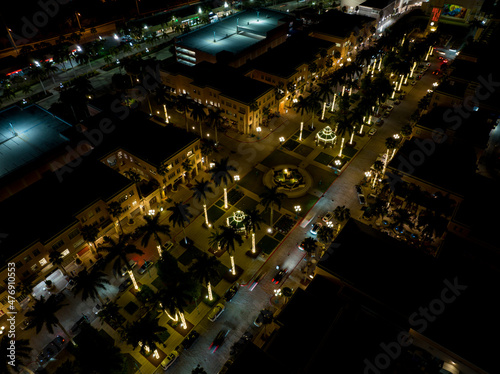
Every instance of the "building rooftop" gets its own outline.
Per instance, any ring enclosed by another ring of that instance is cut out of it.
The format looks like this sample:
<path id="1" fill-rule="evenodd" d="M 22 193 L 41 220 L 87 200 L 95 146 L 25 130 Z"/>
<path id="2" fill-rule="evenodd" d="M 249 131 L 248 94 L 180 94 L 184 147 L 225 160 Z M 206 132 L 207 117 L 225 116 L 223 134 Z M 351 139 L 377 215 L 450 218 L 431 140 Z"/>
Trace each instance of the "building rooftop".
<path id="1" fill-rule="evenodd" d="M 81 211 L 100 199 L 105 201 L 111 199 L 114 195 L 134 183 L 100 162 L 86 159 L 78 166 L 71 168 L 66 166 L 64 170 L 58 173 L 48 173 L 40 180 L 0 203 L 0 211 L 9 213 L 0 216 L 0 227 L 7 236 L 0 241 L 0 263 L 4 263 L 28 246 L 39 240 L 43 243 L 48 241 L 60 232 L 76 222 L 75 216 Z"/>
<path id="2" fill-rule="evenodd" d="M 367 0 L 358 5 L 362 6 L 381 10 L 385 8 L 390 5 L 395 3 L 395 0 Z"/>
<path id="3" fill-rule="evenodd" d="M 8 108 L 0 112 L 0 178 L 6 176 L 16 170 L 40 158 L 44 155 L 67 143 L 68 139 L 61 135 L 63 132 L 71 127 L 71 125 L 48 112 L 44 109 L 36 105 L 32 105 L 22 109 L 16 106 Z"/>
<path id="4" fill-rule="evenodd" d="M 102 144 L 95 148 L 95 153 L 98 158 L 102 157 L 120 148 L 153 165 L 158 166 L 163 162 L 169 159 L 184 148 L 198 140 L 198 136 L 181 128 L 172 126 L 163 126 L 149 119 L 148 115 L 141 112 L 132 112 L 122 121 L 114 117 L 108 112 L 102 112 L 94 117 L 90 122 L 86 122 L 85 126 L 89 128 L 95 127 L 104 117 L 113 122 L 109 126 L 115 128 L 109 134 L 105 134 Z"/>
<path id="5" fill-rule="evenodd" d="M 447 143 L 447 142 L 439 144 L 429 139 L 425 139 L 429 142 L 428 147 L 432 147 L 432 152 L 426 149 L 424 154 L 422 150 L 422 145 L 425 140 L 413 138 L 411 140 L 405 141 L 394 157 L 389 163 L 388 168 L 392 173 L 399 175 L 407 175 L 424 181 L 425 183 L 430 184 L 442 189 L 456 193 L 462 196 L 467 189 L 470 179 L 474 174 L 476 170 L 476 155 L 472 144 L 463 142 Z M 418 158 L 420 154 L 422 157 Z"/>
<path id="6" fill-rule="evenodd" d="M 174 75 L 182 75 L 190 78 L 193 80 L 192 84 L 199 87 L 211 87 L 219 91 L 223 96 L 245 103 L 249 104 L 270 90 L 274 90 L 273 86 L 250 78 L 243 75 L 236 69 L 229 66 L 218 64 L 214 64 L 204 61 L 192 67 L 176 62 L 162 68 Z"/>
<path id="7" fill-rule="evenodd" d="M 297 68 L 303 64 L 308 64 L 314 60 L 321 49 L 329 49 L 334 43 L 316 38 L 303 35 L 296 35 L 285 42 L 269 51 L 265 54 L 260 56 L 249 63 L 247 68 L 253 68 L 283 78 L 288 78 L 297 72 Z M 296 52 L 301 50 L 301 54 Z"/>
<path id="8" fill-rule="evenodd" d="M 310 27 L 311 31 L 338 37 L 343 38 L 350 36 L 350 34 L 364 27 L 365 23 L 372 23 L 376 21 L 372 18 L 359 15 L 345 13 L 338 11 L 329 11 L 323 14 L 322 21 Z"/>
<path id="9" fill-rule="evenodd" d="M 497 252 L 492 262 L 490 258 L 483 258 L 481 252 L 477 252 L 478 246 L 453 235 L 447 236 L 439 258 L 435 259 L 428 256 L 395 240 L 364 224 L 350 219 L 335 241 L 335 247 L 326 259 L 321 261 L 319 266 L 354 288 L 367 297 L 380 301 L 403 316 L 407 328 L 414 329 L 443 347 L 489 372 L 494 371 L 498 366 L 496 357 L 490 354 L 490 342 L 484 335 L 484 331 L 495 337 L 500 331 L 500 327 L 497 323 L 495 299 L 490 296 L 500 282 Z M 443 300 L 443 291 L 450 283 L 464 285 L 467 289 L 461 291 L 454 301 L 444 302 L 444 311 L 436 318 L 427 321 L 425 329 L 414 317 L 413 322 L 409 317 L 425 308 L 436 299 Z"/>
<path id="10" fill-rule="evenodd" d="M 237 13 L 237 14 L 208 25 L 189 33 L 176 38 L 176 44 L 190 49 L 202 51 L 206 53 L 214 56 L 223 51 L 227 51 L 231 53 L 236 54 L 265 39 L 269 32 L 278 27 L 284 22 L 280 21 L 287 16 L 286 14 L 268 9 L 253 9 Z M 238 27 L 238 33 L 235 32 Z"/>

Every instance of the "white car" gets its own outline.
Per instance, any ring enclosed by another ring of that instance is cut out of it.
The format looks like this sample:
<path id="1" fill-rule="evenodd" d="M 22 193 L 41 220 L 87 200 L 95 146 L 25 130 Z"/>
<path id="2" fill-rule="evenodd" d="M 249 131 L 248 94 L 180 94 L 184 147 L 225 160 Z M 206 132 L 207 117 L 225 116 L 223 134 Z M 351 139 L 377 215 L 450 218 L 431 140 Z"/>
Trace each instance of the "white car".
<path id="1" fill-rule="evenodd" d="M 222 303 L 218 303 L 215 307 L 209 314 L 208 317 L 209 321 L 214 322 L 222 313 L 225 309 L 225 307 Z"/>
<path id="2" fill-rule="evenodd" d="M 325 222 L 329 222 L 333 217 L 333 212 L 329 211 L 331 212 L 328 212 L 323 216 L 322 220 Z"/>
<path id="3" fill-rule="evenodd" d="M 176 360 L 179 356 L 179 354 L 178 352 L 174 350 L 161 362 L 161 365 L 164 371 L 165 371 L 170 367 L 171 367 Z"/>
<path id="4" fill-rule="evenodd" d="M 369 136 L 373 136 L 377 131 L 377 130 L 376 128 L 372 128 L 368 133 Z"/>
<path id="5" fill-rule="evenodd" d="M 316 235 L 318 231 L 322 225 L 322 224 L 318 222 L 314 224 L 310 231 L 311 234 Z"/>

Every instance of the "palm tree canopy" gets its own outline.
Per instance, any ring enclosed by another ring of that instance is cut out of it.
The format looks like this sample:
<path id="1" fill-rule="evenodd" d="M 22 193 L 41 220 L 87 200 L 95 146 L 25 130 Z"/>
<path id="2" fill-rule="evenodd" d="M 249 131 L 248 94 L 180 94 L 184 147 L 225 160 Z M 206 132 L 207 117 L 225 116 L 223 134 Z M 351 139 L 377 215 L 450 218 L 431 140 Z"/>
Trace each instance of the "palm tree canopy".
<path id="1" fill-rule="evenodd" d="M 197 201 L 206 201 L 207 195 L 207 193 L 212 193 L 213 191 L 210 185 L 210 181 L 206 181 L 203 177 L 201 180 L 196 182 L 194 186 L 190 189 L 193 191 L 193 195 Z"/>
<path id="2" fill-rule="evenodd" d="M 236 242 L 240 247 L 243 243 L 243 239 L 241 234 L 232 226 L 228 226 L 220 225 L 219 228 L 220 232 L 218 236 L 220 246 L 230 253 L 234 252 Z"/>
<path id="3" fill-rule="evenodd" d="M 238 170 L 234 166 L 228 165 L 229 157 L 226 157 L 215 163 L 215 165 L 212 169 L 208 170 L 211 175 L 215 185 L 220 186 L 222 182 L 227 186 L 229 182 L 233 183 L 233 178 L 230 173 L 232 171 L 236 172 Z"/>
<path id="4" fill-rule="evenodd" d="M 349 208 L 345 208 L 345 206 L 337 206 L 333 212 L 336 220 L 342 222 L 349 219 L 350 217 L 350 210 Z"/>
<path id="5" fill-rule="evenodd" d="M 167 328 L 159 325 L 159 318 L 154 316 L 151 312 L 139 320 L 129 325 L 125 328 L 125 340 L 135 348 L 142 342 L 141 352 L 144 350 L 146 345 L 152 350 L 157 349 L 157 344 L 161 344 L 163 343 L 158 334 L 159 334 L 167 330 Z"/>
<path id="6" fill-rule="evenodd" d="M 42 296 L 38 299 L 36 299 L 32 309 L 25 313 L 26 317 L 33 317 L 33 324 L 28 328 L 36 328 L 37 335 L 40 332 L 44 325 L 46 326 L 47 330 L 50 334 L 54 333 L 53 327 L 60 323 L 56 315 L 55 315 L 62 307 L 68 304 L 62 304 L 56 300 L 55 295 L 51 295 L 47 300 Z"/>
<path id="7" fill-rule="evenodd" d="M 148 215 L 143 216 L 146 223 L 136 228 L 136 233 L 142 236 L 141 244 L 145 247 L 149 244 L 149 240 L 153 237 L 160 246 L 161 244 L 160 234 L 170 237 L 170 226 L 166 224 L 162 224 L 159 222 L 160 216 L 160 212 L 157 212 L 154 216 Z"/>
<path id="8" fill-rule="evenodd" d="M 262 214 L 259 210 L 255 209 L 247 209 L 243 211 L 245 215 L 244 220 L 245 227 L 251 229 L 254 233 L 256 229 L 260 229 L 260 224 L 265 222 L 264 221 Z"/>
<path id="9" fill-rule="evenodd" d="M 121 236 L 117 241 L 108 236 L 104 237 L 104 243 L 98 247 L 98 252 L 104 251 L 108 252 L 108 256 L 106 256 L 106 261 L 110 262 L 114 260 L 113 267 L 113 273 L 116 275 L 121 275 L 121 268 L 125 266 L 129 267 L 129 261 L 128 256 L 134 254 L 142 255 L 145 253 L 140 249 L 138 249 L 135 245 L 127 243 L 130 239 L 130 235 L 126 234 Z"/>
<path id="10" fill-rule="evenodd" d="M 84 301 L 88 299 L 89 297 L 94 300 L 98 297 L 99 293 L 99 289 L 105 289 L 107 284 L 111 284 L 106 278 L 106 274 L 101 271 L 92 270 L 88 271 L 85 269 L 78 273 L 78 274 L 75 278 L 75 284 L 74 291 L 75 297 L 78 293 L 82 292 L 82 300 Z"/>
<path id="11" fill-rule="evenodd" d="M 315 252 L 317 243 L 317 240 L 311 237 L 308 237 L 303 240 L 303 245 L 304 251 L 308 253 L 309 254 L 311 254 Z"/>
<path id="12" fill-rule="evenodd" d="M 173 222 L 174 226 L 178 226 L 185 227 L 186 224 L 190 222 L 192 215 L 189 211 L 189 204 L 184 204 L 179 202 L 175 202 L 173 206 L 169 207 L 167 210 L 173 212 L 169 217 L 169 222 Z"/>
<path id="13" fill-rule="evenodd" d="M 211 256 L 206 253 L 202 253 L 192 264 L 189 269 L 189 273 L 195 278 L 202 282 L 207 283 L 217 278 L 219 275 L 217 270 L 220 263 L 215 256 Z"/>
<path id="14" fill-rule="evenodd" d="M 259 196 L 261 199 L 261 203 L 266 209 L 270 206 L 277 205 L 279 210 L 280 208 L 281 210 L 281 202 L 286 196 L 286 194 L 279 192 L 278 191 L 278 186 L 275 186 L 271 188 L 265 186 L 265 191 L 261 194 Z"/>

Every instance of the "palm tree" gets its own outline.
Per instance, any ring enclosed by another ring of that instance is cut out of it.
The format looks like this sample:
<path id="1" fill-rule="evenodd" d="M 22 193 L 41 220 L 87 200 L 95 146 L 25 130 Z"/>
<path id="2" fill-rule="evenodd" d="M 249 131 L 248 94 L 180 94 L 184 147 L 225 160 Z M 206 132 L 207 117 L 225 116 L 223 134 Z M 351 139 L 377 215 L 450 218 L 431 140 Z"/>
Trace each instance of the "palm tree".
<path id="1" fill-rule="evenodd" d="M 427 211 L 426 214 L 420 215 L 418 218 L 418 227 L 421 228 L 423 236 L 427 238 L 435 237 L 438 238 L 442 237 L 447 230 L 448 221 L 442 214 L 432 211 Z"/>
<path id="2" fill-rule="evenodd" d="M 197 181 L 193 187 L 190 189 L 193 191 L 193 195 L 195 199 L 199 202 L 203 201 L 203 206 L 205 218 L 205 225 L 210 228 L 210 224 L 208 218 L 207 207 L 206 203 L 207 197 L 207 193 L 212 193 L 213 191 L 210 185 L 210 181 L 206 181 L 202 177 L 201 181 Z"/>
<path id="3" fill-rule="evenodd" d="M 304 114 L 309 112 L 308 111 L 309 105 L 307 100 L 303 96 L 299 96 L 296 103 L 292 104 L 295 111 L 301 115 L 300 132 L 299 137 L 299 141 L 303 140 L 302 139 L 302 133 L 304 122 Z"/>
<path id="4" fill-rule="evenodd" d="M 187 114 L 191 106 L 192 100 L 186 95 L 178 95 L 176 99 L 176 101 L 175 105 L 178 111 L 182 112 L 184 113 L 186 130 L 188 133 L 189 131 L 187 119 Z"/>
<path id="5" fill-rule="evenodd" d="M 98 227 L 95 223 L 91 225 L 84 225 L 80 230 L 83 239 L 87 242 L 88 242 L 90 247 L 93 254 L 95 254 L 97 246 L 96 246 L 95 242 L 98 238 L 99 234 L 99 229 Z"/>
<path id="6" fill-rule="evenodd" d="M 393 227 L 402 227 L 405 225 L 410 228 L 414 228 L 414 225 L 410 218 L 410 213 L 405 209 L 400 208 L 394 211 L 393 220 Z"/>
<path id="7" fill-rule="evenodd" d="M 150 311 L 147 315 L 136 321 L 131 324 L 128 324 L 124 330 L 124 339 L 128 344 L 132 345 L 134 349 L 140 346 L 140 352 L 147 353 L 151 350 L 155 352 L 158 348 L 157 344 L 165 345 L 158 335 L 167 330 L 167 328 L 159 325 L 159 317 Z"/>
<path id="8" fill-rule="evenodd" d="M 321 108 L 321 102 L 316 92 L 313 93 L 307 97 L 306 102 L 307 100 L 307 112 L 312 114 L 311 125 L 312 128 L 314 128 L 314 119 L 315 115 Z"/>
<path id="9" fill-rule="evenodd" d="M 60 252 L 56 250 L 52 250 L 49 254 L 49 260 L 52 264 L 58 268 L 67 276 L 68 276 L 68 274 L 62 265 L 64 261 L 64 258 Z"/>
<path id="10" fill-rule="evenodd" d="M 47 76 L 50 76 L 52 79 L 54 84 L 56 84 L 54 76 L 59 70 L 59 68 L 51 61 L 45 61 L 44 63 L 43 61 L 42 67 Z"/>
<path id="11" fill-rule="evenodd" d="M 252 237 L 252 253 L 256 253 L 255 238 L 255 230 L 260 228 L 260 223 L 264 222 L 262 215 L 260 211 L 256 209 L 248 209 L 244 211 L 245 216 L 243 222 L 245 226 L 245 229 L 250 229 Z"/>
<path id="12" fill-rule="evenodd" d="M 168 317 L 176 321 L 178 321 L 180 317 L 181 325 L 185 330 L 187 326 L 184 315 L 184 311 L 191 299 L 191 286 L 187 280 L 185 275 L 182 272 L 173 285 L 160 289 L 158 292 L 157 298 L 159 306 L 164 310 Z"/>
<path id="13" fill-rule="evenodd" d="M 9 363 L 7 355 L 11 348 L 11 338 L 6 334 L 1 337 L 0 343 L 0 350 L 5 353 L 1 355 L 0 362 L 0 370 L 4 373 L 19 373 L 22 365 L 16 363 L 22 359 L 26 359 L 30 357 L 30 353 L 32 349 L 30 345 L 29 339 L 15 339 L 15 361 L 14 359 L 15 365 L 12 365 Z"/>
<path id="14" fill-rule="evenodd" d="M 353 131 L 353 126 L 350 121 L 346 116 L 341 116 L 343 117 L 338 118 L 336 128 L 336 135 L 340 137 L 341 137 L 341 144 L 339 152 L 338 157 L 342 157 L 342 154 L 346 135 L 348 134 L 350 135 Z"/>
<path id="15" fill-rule="evenodd" d="M 317 236 L 320 242 L 324 244 L 326 244 L 333 240 L 334 234 L 334 232 L 333 227 L 326 225 L 322 225 L 318 231 Z"/>
<path id="16" fill-rule="evenodd" d="M 182 226 L 183 232 L 185 238 L 185 242 L 187 245 L 187 237 L 185 231 L 185 227 L 190 221 L 192 214 L 188 211 L 190 204 L 184 204 L 180 202 L 175 202 L 173 207 L 172 206 L 167 209 L 173 213 L 169 217 L 169 222 L 172 222 L 174 226 Z"/>
<path id="17" fill-rule="evenodd" d="M 109 213 L 113 218 L 117 220 L 120 228 L 121 234 L 123 236 L 124 232 L 121 224 L 120 217 L 125 211 L 119 202 L 114 201 L 108 204 L 107 209 Z"/>
<path id="18" fill-rule="evenodd" d="M 146 248 L 150 240 L 153 236 L 157 243 L 157 247 L 160 258 L 162 255 L 162 249 L 161 244 L 160 234 L 170 237 L 170 226 L 166 224 L 161 224 L 159 220 L 160 220 L 160 212 L 157 212 L 154 216 L 146 215 L 143 217 L 146 223 L 136 228 L 136 232 L 142 237 L 141 244 Z"/>
<path id="19" fill-rule="evenodd" d="M 216 187 L 219 187 L 224 182 L 224 209 L 228 209 L 227 192 L 227 186 L 229 182 L 233 183 L 233 178 L 230 173 L 232 171 L 236 172 L 238 170 L 234 166 L 228 165 L 229 157 L 226 157 L 215 163 L 215 165 L 209 172 Z"/>
<path id="20" fill-rule="evenodd" d="M 104 245 L 98 246 L 98 251 L 105 251 L 109 253 L 106 259 L 109 263 L 114 260 L 113 267 L 113 272 L 116 276 L 121 275 L 121 270 L 123 266 L 126 266 L 127 270 L 136 290 L 140 289 L 139 288 L 134 275 L 130 266 L 128 256 L 133 254 L 144 255 L 143 251 L 139 249 L 134 245 L 128 243 L 130 239 L 130 235 L 127 234 L 120 237 L 118 241 L 116 241 L 110 237 L 106 236 L 104 238 Z"/>
<path id="21" fill-rule="evenodd" d="M 306 252 L 309 257 L 316 253 L 317 247 L 317 240 L 312 237 L 308 237 L 304 239 L 302 243 L 304 251 Z"/>
<path id="22" fill-rule="evenodd" d="M 183 175 L 187 177 L 187 180 L 190 180 L 191 176 L 192 176 L 191 173 L 194 167 L 194 165 L 193 161 L 189 158 L 188 158 L 184 160 L 181 165 L 185 174 Z"/>
<path id="23" fill-rule="evenodd" d="M 319 89 L 318 93 L 318 97 L 323 103 L 322 115 L 321 120 L 324 120 L 325 113 L 326 109 L 326 105 L 329 100 L 330 97 L 333 93 L 332 85 L 327 82 L 324 83 L 319 83 L 318 85 Z"/>
<path id="24" fill-rule="evenodd" d="M 141 183 L 142 179 L 139 173 L 138 173 L 131 169 L 129 169 L 123 173 L 125 176 L 136 184 L 137 192 L 138 190 L 139 199 L 142 200 L 142 196 L 141 191 L 139 185 Z"/>
<path id="25" fill-rule="evenodd" d="M 28 74 L 31 78 L 39 81 L 41 85 L 45 95 L 47 94 L 46 90 L 43 84 L 43 81 L 46 77 L 46 73 L 43 68 L 42 68 L 38 66 L 34 66 L 36 67 L 32 67 Z"/>
<path id="26" fill-rule="evenodd" d="M 213 301 L 213 297 L 211 284 L 211 280 L 218 278 L 218 268 L 220 263 L 215 256 L 210 256 L 205 253 L 201 253 L 200 255 L 190 267 L 189 272 L 192 276 L 202 282 L 207 284 L 208 295 L 209 301 Z"/>
<path id="27" fill-rule="evenodd" d="M 209 164 L 209 158 L 213 153 L 217 153 L 218 151 L 216 143 L 212 140 L 206 138 L 201 140 L 200 150 L 203 157 L 202 160 L 205 166 L 205 170 L 208 168 Z"/>
<path id="28" fill-rule="evenodd" d="M 227 251 L 230 257 L 231 265 L 231 271 L 233 275 L 236 275 L 236 271 L 234 259 L 235 244 L 237 243 L 240 247 L 243 243 L 243 239 L 240 233 L 232 226 L 228 226 L 220 225 L 218 234 L 211 237 L 209 244 L 213 246 L 217 245 Z"/>
<path id="29" fill-rule="evenodd" d="M 98 313 L 98 317 L 99 317 L 105 322 L 109 324 L 113 324 L 113 322 L 120 322 L 119 313 L 120 308 L 118 304 L 116 302 L 112 301 L 104 305 L 103 303 L 103 307 Z"/>
<path id="30" fill-rule="evenodd" d="M 339 232 L 341 227 L 341 223 L 348 220 L 349 219 L 351 215 L 350 213 L 350 209 L 345 207 L 346 206 L 337 206 L 333 212 L 335 218 L 338 222 L 338 232 Z"/>
<path id="31" fill-rule="evenodd" d="M 387 137 L 385 141 L 385 146 L 387 147 L 387 151 L 385 159 L 384 166 L 382 172 L 383 175 L 385 175 L 385 173 L 387 166 L 389 162 L 389 154 L 390 150 L 395 150 L 397 145 L 397 140 L 393 137 Z"/>
<path id="32" fill-rule="evenodd" d="M 265 191 L 258 196 L 261 198 L 261 204 L 265 207 L 266 211 L 269 207 L 271 208 L 270 215 L 270 223 L 271 231 L 273 228 L 273 215 L 274 205 L 277 205 L 279 211 L 281 207 L 281 202 L 287 195 L 278 191 L 278 186 L 274 186 L 271 188 L 265 186 Z"/>
<path id="33" fill-rule="evenodd" d="M 213 128 L 215 133 L 215 145 L 219 144 L 218 143 L 218 134 L 217 130 L 221 128 L 225 120 L 224 120 L 221 109 L 219 108 L 209 108 L 208 110 L 208 114 L 206 119 L 209 126 Z"/>
<path id="34" fill-rule="evenodd" d="M 191 116 L 194 120 L 199 122 L 200 134 L 200 138 L 203 138 L 202 127 L 202 123 L 206 120 L 207 116 L 205 109 L 206 107 L 202 104 L 195 102 L 193 102 L 190 108 L 191 110 Z"/>
<path id="35" fill-rule="evenodd" d="M 85 269 L 78 273 L 75 279 L 75 284 L 74 291 L 75 297 L 78 293 L 82 292 L 82 300 L 84 301 L 88 299 L 89 297 L 93 300 L 98 299 L 103 307 L 104 303 L 105 304 L 100 295 L 99 294 L 99 289 L 106 289 L 106 285 L 111 283 L 106 279 L 106 274 L 101 271 L 95 270 L 88 271 Z"/>
<path id="36" fill-rule="evenodd" d="M 62 307 L 68 304 L 62 304 L 56 300 L 55 295 L 51 295 L 47 300 L 42 296 L 38 299 L 36 299 L 32 309 L 26 312 L 24 316 L 33 318 L 33 323 L 28 329 L 35 328 L 38 335 L 44 326 L 45 326 L 49 334 L 54 334 L 54 326 L 57 325 L 70 340 L 74 344 L 75 344 L 69 334 L 62 325 L 56 315 L 56 314 Z"/>

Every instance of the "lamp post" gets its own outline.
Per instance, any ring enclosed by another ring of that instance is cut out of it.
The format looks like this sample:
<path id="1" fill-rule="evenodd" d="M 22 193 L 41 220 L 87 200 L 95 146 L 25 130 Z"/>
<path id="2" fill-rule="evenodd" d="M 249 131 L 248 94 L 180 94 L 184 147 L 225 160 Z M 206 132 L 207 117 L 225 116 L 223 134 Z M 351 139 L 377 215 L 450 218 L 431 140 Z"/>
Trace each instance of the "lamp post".
<path id="1" fill-rule="evenodd" d="M 258 134 L 257 138 L 260 139 L 260 134 L 262 130 L 260 126 L 256 128 L 256 130 Z"/>
<path id="2" fill-rule="evenodd" d="M 239 175 L 235 175 L 234 178 L 235 183 L 236 181 L 236 189 L 237 189 L 239 188 L 238 183 L 239 180 L 240 182 L 240 177 Z"/>
<path id="3" fill-rule="evenodd" d="M 296 205 L 295 207 L 294 205 L 294 209 L 296 213 L 295 219 L 298 219 L 298 214 L 301 210 L 301 206 L 300 205 Z"/>
<path id="4" fill-rule="evenodd" d="M 76 19 L 80 30 L 82 28 L 80 23 L 79 16 L 81 16 L 81 14 L 77 12 L 75 12 Z"/>

